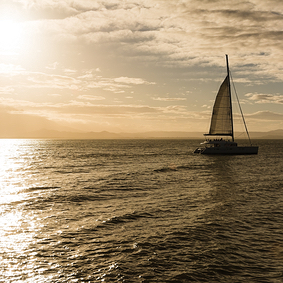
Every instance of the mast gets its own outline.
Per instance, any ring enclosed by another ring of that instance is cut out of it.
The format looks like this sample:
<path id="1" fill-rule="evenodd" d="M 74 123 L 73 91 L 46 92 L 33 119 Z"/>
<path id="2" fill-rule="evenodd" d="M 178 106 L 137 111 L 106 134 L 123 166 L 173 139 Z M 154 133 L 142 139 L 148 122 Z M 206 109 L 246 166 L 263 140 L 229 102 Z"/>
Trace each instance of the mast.
<path id="1" fill-rule="evenodd" d="M 233 119 L 232 104 L 231 91 L 230 80 L 230 76 L 229 65 L 228 60 L 228 56 L 226 53 L 226 61 L 227 69 L 228 85 L 228 90 L 230 98 L 230 115 L 231 119 L 232 135 L 232 140 L 234 143 L 234 136 L 233 123 Z"/>

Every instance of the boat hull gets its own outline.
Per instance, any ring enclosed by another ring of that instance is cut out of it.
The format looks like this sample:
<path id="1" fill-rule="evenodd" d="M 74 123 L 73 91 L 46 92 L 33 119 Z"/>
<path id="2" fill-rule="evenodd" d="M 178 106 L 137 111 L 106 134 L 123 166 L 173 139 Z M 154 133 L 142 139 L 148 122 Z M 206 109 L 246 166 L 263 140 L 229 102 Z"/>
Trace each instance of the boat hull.
<path id="1" fill-rule="evenodd" d="M 194 153 L 204 154 L 211 155 L 244 155 L 257 154 L 258 152 L 258 146 L 246 146 L 240 147 L 236 146 L 238 147 L 211 147 L 199 148 L 194 151 Z"/>

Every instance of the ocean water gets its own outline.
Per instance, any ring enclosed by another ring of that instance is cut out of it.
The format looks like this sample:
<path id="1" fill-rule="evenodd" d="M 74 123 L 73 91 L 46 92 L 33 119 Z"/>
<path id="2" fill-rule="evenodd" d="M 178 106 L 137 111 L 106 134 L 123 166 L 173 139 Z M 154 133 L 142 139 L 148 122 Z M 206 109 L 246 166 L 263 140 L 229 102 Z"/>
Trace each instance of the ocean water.
<path id="1" fill-rule="evenodd" d="M 259 155 L 241 156 L 209 156 L 193 154 L 194 149 L 200 144 L 195 140 L 0 140 L 0 282 L 283 282 L 283 142 L 279 140 L 258 141 Z"/>

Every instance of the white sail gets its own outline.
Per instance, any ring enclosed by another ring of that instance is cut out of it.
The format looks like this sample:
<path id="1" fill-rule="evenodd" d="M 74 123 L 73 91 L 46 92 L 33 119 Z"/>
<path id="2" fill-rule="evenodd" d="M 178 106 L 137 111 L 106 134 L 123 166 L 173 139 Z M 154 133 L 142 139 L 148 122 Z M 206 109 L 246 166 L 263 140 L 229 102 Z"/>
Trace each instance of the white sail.
<path id="1" fill-rule="evenodd" d="M 226 135 L 233 136 L 232 113 L 231 100 L 229 76 L 227 74 L 227 76 L 223 82 L 218 92 L 214 105 L 212 114 L 210 130 L 208 135 Z"/>

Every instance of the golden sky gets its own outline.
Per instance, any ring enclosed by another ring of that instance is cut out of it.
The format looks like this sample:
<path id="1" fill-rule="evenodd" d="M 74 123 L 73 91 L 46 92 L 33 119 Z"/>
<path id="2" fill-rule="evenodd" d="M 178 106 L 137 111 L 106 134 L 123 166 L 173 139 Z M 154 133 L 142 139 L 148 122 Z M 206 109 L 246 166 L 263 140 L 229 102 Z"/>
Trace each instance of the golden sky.
<path id="1" fill-rule="evenodd" d="M 30 131 L 40 129 L 127 132 L 160 131 L 190 131 L 207 132 L 210 124 L 211 109 L 218 89 L 226 74 L 225 54 L 229 54 L 229 60 L 233 78 L 246 120 L 250 131 L 264 131 L 283 129 L 283 43 L 283 0 L 249 0 L 245 1 L 209 0 L 27 0 L 1 0 L 0 8 L 0 130 L 9 133 L 9 131 Z M 244 129 L 239 123 L 239 131 Z"/>

